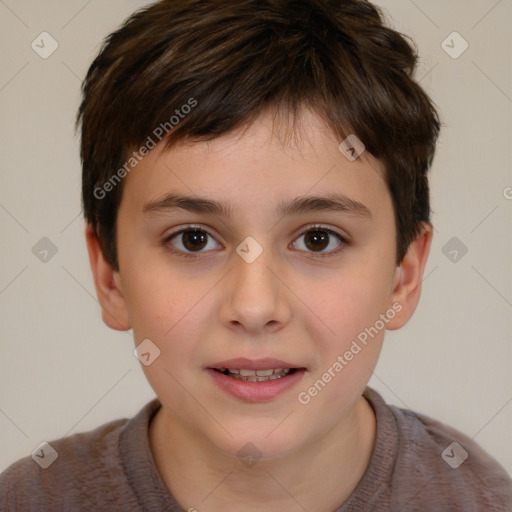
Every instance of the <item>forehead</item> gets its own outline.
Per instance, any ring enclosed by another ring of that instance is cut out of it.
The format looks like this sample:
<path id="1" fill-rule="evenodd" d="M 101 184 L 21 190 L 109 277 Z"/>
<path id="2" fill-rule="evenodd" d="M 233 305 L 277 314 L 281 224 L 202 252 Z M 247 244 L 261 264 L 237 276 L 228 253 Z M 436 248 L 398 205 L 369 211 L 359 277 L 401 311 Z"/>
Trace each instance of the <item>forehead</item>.
<path id="1" fill-rule="evenodd" d="M 369 212 L 390 204 L 390 196 L 384 178 L 384 171 L 380 162 L 366 152 L 354 160 L 348 159 L 339 148 L 341 142 L 321 119 L 311 112 L 304 111 L 294 131 L 290 131 L 290 125 L 277 124 L 272 113 L 266 112 L 250 125 L 210 141 L 188 141 L 177 143 L 168 150 L 162 142 L 146 156 L 125 178 L 122 202 L 129 202 L 132 209 L 142 213 L 148 210 L 148 205 L 159 203 L 168 195 L 208 198 L 217 203 L 211 207 L 233 213 L 250 208 L 262 208 L 272 204 L 284 214 L 292 200 L 300 197 L 336 195 L 347 198 L 347 203 L 363 205 Z"/>

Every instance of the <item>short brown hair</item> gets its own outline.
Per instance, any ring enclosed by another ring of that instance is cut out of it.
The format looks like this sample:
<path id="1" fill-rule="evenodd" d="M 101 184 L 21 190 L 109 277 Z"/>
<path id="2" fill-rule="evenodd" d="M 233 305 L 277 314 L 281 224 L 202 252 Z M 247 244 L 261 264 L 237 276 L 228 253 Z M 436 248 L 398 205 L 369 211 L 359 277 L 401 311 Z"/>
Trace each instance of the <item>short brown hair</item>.
<path id="1" fill-rule="evenodd" d="M 441 122 L 432 101 L 413 78 L 417 60 L 415 43 L 386 25 L 379 9 L 366 0 L 163 0 L 136 12 L 115 32 L 107 36 L 82 85 L 83 96 L 77 118 L 77 128 L 81 123 L 82 200 L 85 218 L 97 234 L 106 260 L 117 270 L 116 219 L 121 197 L 125 165 L 131 151 L 144 143 L 158 126 L 167 126 L 164 139 L 167 148 L 182 140 L 211 140 L 254 121 L 264 110 L 271 109 L 295 120 L 302 107 L 308 107 L 323 119 L 341 141 L 353 133 L 363 142 L 367 151 L 384 164 L 386 179 L 393 202 L 397 231 L 397 265 L 401 262 L 409 245 L 420 232 L 421 222 L 430 222 L 430 205 L 427 173 L 433 159 Z M 190 104 L 192 98 L 195 107 L 173 124 L 168 122 L 182 105 Z M 98 188 L 110 182 L 108 192 L 98 198 Z"/>

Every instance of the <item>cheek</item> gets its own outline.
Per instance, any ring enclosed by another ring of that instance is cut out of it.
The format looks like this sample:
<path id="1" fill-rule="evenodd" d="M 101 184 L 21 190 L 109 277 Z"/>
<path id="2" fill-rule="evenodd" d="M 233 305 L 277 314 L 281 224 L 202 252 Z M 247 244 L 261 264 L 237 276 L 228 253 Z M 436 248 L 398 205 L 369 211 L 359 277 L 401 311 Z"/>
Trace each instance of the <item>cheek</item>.
<path id="1" fill-rule="evenodd" d="M 139 344 L 148 338 L 157 347 L 158 357 L 148 365 L 141 364 L 147 380 L 157 395 L 177 417 L 181 416 L 179 411 L 189 411 L 191 404 L 189 395 L 182 389 L 192 389 L 195 384 L 194 380 L 201 365 L 201 349 L 204 338 L 200 330 L 205 323 L 205 315 L 212 306 L 209 297 L 205 295 L 211 286 L 208 282 L 197 283 L 197 286 L 192 286 L 190 280 L 175 276 L 163 277 L 165 270 L 159 273 L 157 268 L 153 266 L 153 271 L 132 279 L 129 290 L 132 325 L 135 344 Z"/>
<path id="2" fill-rule="evenodd" d="M 154 366 L 168 369 L 174 373 L 180 373 L 183 369 L 201 365 L 201 347 L 205 338 L 204 333 L 205 325 L 212 323 L 209 317 L 215 309 L 211 289 L 218 279 L 210 279 L 205 276 L 192 279 L 174 271 L 170 274 L 169 269 L 153 265 L 152 269 L 132 276 L 127 291 L 129 314 L 131 318 L 134 337 L 136 345 L 149 338 L 160 349 L 160 355 Z"/>
<path id="3" fill-rule="evenodd" d="M 388 306 L 390 291 L 390 280 L 381 268 L 378 272 L 367 265 L 362 268 L 351 268 L 350 271 L 340 273 L 336 278 L 330 281 L 328 293 L 324 290 L 317 290 L 318 298 L 316 307 L 330 328 L 333 333 L 334 344 L 338 350 L 357 337 L 360 332 L 374 324 L 385 311 Z"/>
<path id="4" fill-rule="evenodd" d="M 129 312 L 132 322 L 132 326 L 136 342 L 146 338 L 157 340 L 162 340 L 164 334 L 176 324 L 179 313 L 178 289 L 174 289 L 172 292 L 164 287 L 162 282 L 146 278 L 142 280 L 136 280 L 132 282 L 127 294 L 128 298 L 128 306 Z"/>
<path id="5" fill-rule="evenodd" d="M 332 329 L 336 335 L 323 338 L 322 347 L 322 355 L 312 369 L 310 382 L 321 380 L 319 389 L 323 389 L 323 384 L 327 384 L 330 390 L 326 394 L 325 399 L 332 392 L 332 400 L 345 402 L 347 397 L 354 396 L 355 391 L 362 390 L 369 379 L 377 362 L 382 346 L 385 330 L 385 323 L 380 319 L 382 314 L 385 310 L 381 304 L 362 296 L 355 300 L 335 316 L 333 316 Z"/>
<path id="6" fill-rule="evenodd" d="M 164 257 L 144 257 L 144 253 L 151 255 L 151 251 L 143 251 L 138 256 L 134 250 L 132 256 L 126 260 L 125 271 L 123 277 L 123 290 L 136 341 L 146 338 L 154 338 L 163 341 L 174 329 L 193 307 L 194 302 L 197 302 L 202 290 L 206 284 L 186 279 L 179 269 L 166 264 Z"/>
<path id="7" fill-rule="evenodd" d="M 391 253 L 388 259 L 384 258 L 380 261 L 376 258 L 357 262 L 340 271 L 334 279 L 330 281 L 328 293 L 319 289 L 314 290 L 319 299 L 316 307 L 326 321 L 333 333 L 323 336 L 318 346 L 323 352 L 302 390 L 304 392 L 301 403 L 334 422 L 340 410 L 348 406 L 355 397 L 360 396 L 372 374 L 381 351 L 386 325 L 385 320 L 391 320 L 395 313 L 389 305 L 392 272 L 387 271 L 393 268 Z"/>
<path id="8" fill-rule="evenodd" d="M 385 322 L 380 318 L 387 311 L 386 288 L 376 289 L 375 282 L 370 294 L 364 285 L 365 281 L 355 274 L 352 285 L 345 281 L 343 287 L 327 296 L 321 303 L 324 308 L 318 308 L 334 334 L 324 334 L 316 344 L 318 358 L 304 382 L 296 398 L 301 407 L 305 407 L 312 416 L 324 418 L 325 422 L 332 425 L 350 408 L 366 387 L 379 358 L 385 331 Z"/>

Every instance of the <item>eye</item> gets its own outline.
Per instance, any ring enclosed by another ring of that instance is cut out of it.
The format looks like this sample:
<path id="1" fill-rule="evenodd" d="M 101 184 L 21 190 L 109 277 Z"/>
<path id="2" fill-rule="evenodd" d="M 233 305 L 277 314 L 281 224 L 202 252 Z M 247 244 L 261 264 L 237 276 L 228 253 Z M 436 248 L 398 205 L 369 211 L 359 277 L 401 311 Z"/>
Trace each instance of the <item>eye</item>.
<path id="1" fill-rule="evenodd" d="M 193 227 L 190 228 L 184 229 L 167 236 L 163 242 L 165 246 L 172 246 L 172 251 L 183 253 L 184 256 L 191 256 L 195 253 L 206 252 L 204 251 L 214 249 L 220 246 L 209 233 L 202 229 Z M 211 242 L 207 239 L 211 238 Z"/>
<path id="2" fill-rule="evenodd" d="M 173 252 L 185 257 L 191 257 L 210 250 L 222 247 L 208 232 L 201 228 L 191 226 L 168 235 L 162 242 L 164 246 L 168 248 Z M 316 257 L 327 257 L 337 253 L 345 247 L 348 243 L 346 239 L 339 233 L 331 229 L 321 226 L 313 226 L 298 237 L 296 242 L 293 243 L 294 248 L 311 253 Z"/>
<path id="3" fill-rule="evenodd" d="M 348 245 L 347 240 L 340 234 L 333 230 L 320 226 L 314 226 L 298 237 L 299 241 L 303 239 L 303 242 L 294 242 L 294 247 L 305 251 L 314 253 L 315 256 L 322 257 L 329 256 L 340 251 L 344 246 Z"/>

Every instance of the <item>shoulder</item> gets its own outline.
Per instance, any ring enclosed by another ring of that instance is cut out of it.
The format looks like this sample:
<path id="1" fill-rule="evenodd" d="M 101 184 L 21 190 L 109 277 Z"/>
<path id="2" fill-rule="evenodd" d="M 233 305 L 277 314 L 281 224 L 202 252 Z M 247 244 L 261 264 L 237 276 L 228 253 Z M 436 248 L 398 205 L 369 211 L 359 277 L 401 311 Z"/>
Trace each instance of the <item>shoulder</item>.
<path id="1" fill-rule="evenodd" d="M 512 481 L 505 469 L 470 437 L 447 425 L 426 415 L 393 406 L 388 406 L 396 420 L 399 443 L 395 465 L 394 474 L 397 487 L 402 481 L 419 492 L 411 499 L 422 506 L 427 504 L 447 507 L 451 510 L 478 511 L 510 511 L 512 507 Z"/>
<path id="2" fill-rule="evenodd" d="M 137 418 L 142 419 L 150 404 L 149 404 L 133 419 L 118 419 L 102 425 L 93 430 L 50 441 L 39 446 L 35 452 L 11 464 L 0 476 L 0 510 L 40 510 L 41 503 L 45 503 L 45 510 L 75 510 L 78 504 L 88 509 L 103 509 L 116 510 L 120 499 L 125 503 L 132 499 L 136 502 L 135 495 L 130 496 L 130 489 L 119 451 L 119 443 L 122 432 Z M 124 496 L 118 496 L 122 489 Z"/>

